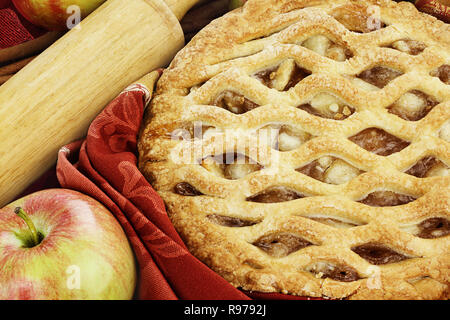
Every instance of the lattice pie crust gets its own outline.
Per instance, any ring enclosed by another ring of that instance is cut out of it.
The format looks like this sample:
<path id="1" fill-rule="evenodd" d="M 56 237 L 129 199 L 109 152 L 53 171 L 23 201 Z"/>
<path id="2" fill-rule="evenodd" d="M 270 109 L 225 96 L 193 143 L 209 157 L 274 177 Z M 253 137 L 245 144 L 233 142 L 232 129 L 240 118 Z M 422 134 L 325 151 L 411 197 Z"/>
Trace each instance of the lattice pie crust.
<path id="1" fill-rule="evenodd" d="M 360 299 L 448 299 L 450 257 L 449 253 L 450 77 L 450 26 L 418 12 L 411 3 L 384 1 L 325 1 L 249 0 L 245 6 L 214 21 L 197 35 L 175 58 L 160 80 L 139 139 L 139 167 L 166 203 L 168 214 L 192 253 L 235 286 L 243 289 L 316 297 Z"/>

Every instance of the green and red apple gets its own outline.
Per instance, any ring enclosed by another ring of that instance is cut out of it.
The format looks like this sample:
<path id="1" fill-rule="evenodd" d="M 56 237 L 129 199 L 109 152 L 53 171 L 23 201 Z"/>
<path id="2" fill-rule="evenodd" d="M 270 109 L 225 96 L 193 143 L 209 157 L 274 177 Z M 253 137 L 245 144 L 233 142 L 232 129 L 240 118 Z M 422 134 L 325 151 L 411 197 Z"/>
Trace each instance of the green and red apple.
<path id="1" fill-rule="evenodd" d="M 50 30 L 60 30 L 67 29 L 67 19 L 74 13 L 70 11 L 70 6 L 76 6 L 80 9 L 81 19 L 87 16 L 103 3 L 106 0 L 12 0 L 15 6 L 22 15 L 28 20 L 34 24 Z"/>
<path id="2" fill-rule="evenodd" d="M 94 300 L 124 300 L 133 298 L 136 281 L 136 268 L 134 255 L 124 231 L 113 215 L 99 202 L 81 193 L 65 189 L 50 189 L 37 192 L 14 202 L 0 210 L 0 300 L 79 300 L 83 299 Z"/>

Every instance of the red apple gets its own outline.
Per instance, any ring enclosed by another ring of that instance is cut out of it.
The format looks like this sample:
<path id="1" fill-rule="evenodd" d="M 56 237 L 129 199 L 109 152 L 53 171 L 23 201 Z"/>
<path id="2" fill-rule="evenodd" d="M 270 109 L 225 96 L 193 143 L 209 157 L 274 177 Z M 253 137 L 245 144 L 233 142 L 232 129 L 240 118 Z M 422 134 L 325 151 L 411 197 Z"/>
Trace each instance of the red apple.
<path id="1" fill-rule="evenodd" d="M 243 6 L 247 0 L 230 0 L 229 4 L 229 8 L 230 10 L 234 10 L 235 9 Z"/>
<path id="2" fill-rule="evenodd" d="M 81 20 L 103 3 L 106 0 L 12 0 L 15 6 L 22 15 L 28 20 L 36 25 L 40 26 L 49 30 L 60 30 L 67 29 L 68 25 L 67 23 L 70 16 L 79 15 Z M 76 6 L 80 9 L 73 12 L 71 6 Z"/>
<path id="3" fill-rule="evenodd" d="M 0 300 L 18 299 L 23 300 L 63 300 L 80 299 L 99 300 L 110 299 L 117 300 L 132 299 L 136 282 L 136 272 L 134 256 L 124 231 L 111 213 L 99 202 L 81 193 L 64 189 L 49 189 L 32 194 L 10 204 L 0 210 Z"/>

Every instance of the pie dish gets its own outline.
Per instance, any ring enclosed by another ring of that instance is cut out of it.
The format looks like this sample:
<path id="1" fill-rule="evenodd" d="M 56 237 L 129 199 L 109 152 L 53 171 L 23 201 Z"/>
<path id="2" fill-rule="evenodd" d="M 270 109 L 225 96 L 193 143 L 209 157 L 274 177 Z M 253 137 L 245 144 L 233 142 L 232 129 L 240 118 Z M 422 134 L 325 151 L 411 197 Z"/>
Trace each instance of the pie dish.
<path id="1" fill-rule="evenodd" d="M 146 114 L 139 138 L 139 168 L 164 200 L 169 217 L 192 253 L 234 286 L 247 290 L 339 299 L 448 299 L 450 256 L 449 190 L 450 136 L 450 26 L 418 11 L 411 3 L 390 1 L 308 0 L 249 0 L 244 6 L 214 21 L 196 35 L 188 45 L 178 53 L 157 84 L 156 93 Z"/>

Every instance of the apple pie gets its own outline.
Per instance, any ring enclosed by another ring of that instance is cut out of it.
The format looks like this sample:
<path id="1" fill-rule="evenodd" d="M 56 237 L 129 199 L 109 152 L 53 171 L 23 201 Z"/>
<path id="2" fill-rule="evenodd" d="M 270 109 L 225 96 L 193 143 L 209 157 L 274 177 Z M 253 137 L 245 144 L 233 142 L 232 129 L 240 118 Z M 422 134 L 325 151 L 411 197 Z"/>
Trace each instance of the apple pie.
<path id="1" fill-rule="evenodd" d="M 139 138 L 139 168 L 165 202 L 170 219 L 192 253 L 233 285 L 244 290 L 336 299 L 448 299 L 450 256 L 450 176 L 450 25 L 417 11 L 411 3 L 386 0 L 248 0 L 245 5 L 212 22 L 195 36 L 177 55 L 158 82 L 155 96 L 146 114 Z"/>

